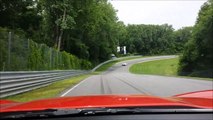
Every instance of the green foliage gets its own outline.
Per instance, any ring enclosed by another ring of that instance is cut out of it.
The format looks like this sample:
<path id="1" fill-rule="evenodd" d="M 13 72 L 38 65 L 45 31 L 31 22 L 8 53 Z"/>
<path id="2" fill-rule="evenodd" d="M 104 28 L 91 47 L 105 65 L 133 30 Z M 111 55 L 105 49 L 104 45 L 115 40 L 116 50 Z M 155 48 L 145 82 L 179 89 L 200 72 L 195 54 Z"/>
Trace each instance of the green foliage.
<path id="1" fill-rule="evenodd" d="M 42 19 L 39 25 L 39 31 L 32 36 L 33 40 L 39 43 L 44 43 L 59 50 L 68 52 L 77 56 L 82 59 L 91 60 L 93 64 L 97 64 L 110 58 L 110 54 L 116 54 L 116 47 L 117 41 L 120 36 L 118 34 L 119 28 L 117 24 L 117 20 L 116 13 L 114 9 L 110 3 L 105 0 L 99 0 L 98 2 L 95 0 L 73 0 L 75 1 L 67 0 L 38 0 L 40 1 L 35 1 L 36 5 L 33 9 L 37 10 L 38 15 L 42 17 Z"/>
<path id="2" fill-rule="evenodd" d="M 41 21 L 42 18 L 39 14 L 38 16 L 38 11 L 35 4 L 36 4 L 37 1 L 33 0 L 1 0 L 0 3 L 1 4 L 0 9 L 0 15 L 1 17 L 0 22 L 0 26 L 2 27 L 6 27 L 14 29 L 20 28 L 26 32 L 27 33 L 27 37 L 31 37 L 36 33 L 39 28 L 39 25 Z"/>
<path id="3" fill-rule="evenodd" d="M 20 40 L 14 41 L 13 40 L 11 57 L 9 62 L 8 49 L 8 43 L 3 40 L 7 39 L 8 34 L 1 33 L 0 39 L 1 49 L 1 57 L 0 64 L 1 70 L 15 70 L 19 69 L 26 70 L 62 69 L 77 69 L 82 68 L 87 69 L 94 65 L 109 59 L 111 54 L 119 55 L 116 51 L 116 46 L 127 46 L 127 54 L 134 54 L 150 55 L 157 54 L 183 54 L 180 60 L 179 74 L 183 75 L 212 76 L 213 65 L 212 63 L 213 59 L 212 55 L 213 47 L 213 25 L 212 20 L 213 9 L 212 0 L 208 0 L 202 7 L 199 13 L 195 26 L 191 27 L 186 27 L 175 31 L 172 26 L 167 24 L 159 25 L 126 25 L 117 19 L 116 11 L 110 3 L 106 0 L 24 0 L 0 0 L 0 15 L 0 26 L 10 28 L 17 32 L 20 32 L 19 36 L 14 35 L 14 38 Z M 35 42 L 26 42 L 30 40 L 18 38 L 22 34 Z M 38 45 L 35 43 L 41 43 L 47 45 Z M 54 48 L 50 50 L 47 46 Z M 21 55 L 19 51 L 23 51 Z M 9 64 L 12 60 L 13 64 Z M 91 64 L 88 60 L 92 62 L 92 66 Z"/>
<path id="4" fill-rule="evenodd" d="M 0 70 L 16 70 L 17 68 L 19 69 L 26 70 L 27 62 L 26 58 L 28 54 L 27 51 L 27 39 L 19 39 L 22 38 L 24 34 L 23 31 L 19 30 L 17 30 L 17 33 L 22 35 L 19 36 L 14 34 L 14 32 L 11 32 L 11 39 L 9 43 L 9 32 L 10 30 L 3 28 L 0 27 L 1 41 L 1 52 L 0 56 L 1 60 L 0 66 Z"/>
<path id="5" fill-rule="evenodd" d="M 44 69 L 42 65 L 44 64 L 44 62 L 42 58 L 44 57 L 42 54 L 42 49 L 41 51 L 42 46 L 40 46 L 32 41 L 30 41 L 30 52 L 28 60 L 28 68 L 31 70 L 40 70 Z"/>
<path id="6" fill-rule="evenodd" d="M 0 32 L 1 38 L 0 36 L 1 48 L 1 63 L 0 65 L 1 71 L 11 71 L 17 70 L 15 71 L 22 70 L 51 70 L 62 69 L 60 70 L 67 69 L 89 69 L 93 66 L 92 65 L 89 61 L 80 59 L 73 55 L 64 51 L 60 52 L 55 49 L 51 48 L 44 44 L 38 44 L 31 40 L 25 39 L 25 37 L 24 36 L 20 36 L 19 34 L 23 35 L 22 31 L 18 31 L 12 32 L 11 39 L 10 48 L 9 46 L 8 35 L 8 31 L 11 31 L 8 29 L 0 28 Z M 9 54 L 10 56 L 10 61 L 9 58 Z"/>
<path id="7" fill-rule="evenodd" d="M 212 0 L 208 0 L 201 8 L 201 9 L 198 15 L 198 18 L 192 32 L 192 37 L 189 42 L 185 46 L 183 55 L 180 60 L 179 73 L 181 75 L 201 76 L 204 77 L 213 77 L 213 63 L 212 65 L 213 59 L 213 53 L 212 55 L 213 47 L 213 16 L 212 18 L 213 12 L 213 2 Z"/>
<path id="8" fill-rule="evenodd" d="M 126 31 L 123 31 L 124 34 L 126 34 L 126 38 L 122 40 L 120 40 L 120 45 L 123 46 L 127 46 L 127 51 L 131 53 L 137 53 L 145 55 L 160 54 L 173 54 L 181 52 L 186 41 L 188 41 L 188 40 L 190 36 L 190 30 L 189 28 L 185 28 L 175 31 L 174 30 L 172 27 L 172 26 L 166 24 L 162 25 L 145 25 L 141 24 L 143 25 L 129 25 L 126 27 Z"/>
<path id="9" fill-rule="evenodd" d="M 92 66 L 90 62 L 86 60 L 82 60 L 73 55 L 70 54 L 64 51 L 63 52 L 59 52 L 55 49 L 50 48 L 45 45 L 44 44 L 40 45 L 32 41 L 31 42 L 30 44 L 31 48 L 31 53 L 29 57 L 29 66 L 30 70 L 44 70 L 51 69 L 49 70 L 56 69 L 90 69 Z M 46 54 L 46 51 L 48 51 L 48 54 Z"/>
<path id="10" fill-rule="evenodd" d="M 86 60 L 83 60 L 82 58 L 81 63 L 81 67 L 85 69 L 91 69 L 92 64 L 90 64 L 92 63 Z"/>
<path id="11" fill-rule="evenodd" d="M 174 32 L 175 44 L 176 42 L 175 47 L 175 51 L 178 52 L 182 53 L 184 48 L 184 46 L 187 42 L 190 38 L 191 40 L 192 35 L 192 31 L 193 27 L 185 27 L 183 28 L 182 28 Z"/>
<path id="12" fill-rule="evenodd" d="M 5 34 L 5 31 L 8 31 L 6 29 L 0 28 L 0 46 L 1 44 L 0 51 L 0 70 L 5 70 L 6 65 L 8 61 L 5 60 L 8 59 L 8 53 L 7 55 L 8 50 L 7 47 L 8 49 L 7 45 L 8 47 L 8 42 L 5 41 L 6 38 L 7 40 L 7 34 Z"/>

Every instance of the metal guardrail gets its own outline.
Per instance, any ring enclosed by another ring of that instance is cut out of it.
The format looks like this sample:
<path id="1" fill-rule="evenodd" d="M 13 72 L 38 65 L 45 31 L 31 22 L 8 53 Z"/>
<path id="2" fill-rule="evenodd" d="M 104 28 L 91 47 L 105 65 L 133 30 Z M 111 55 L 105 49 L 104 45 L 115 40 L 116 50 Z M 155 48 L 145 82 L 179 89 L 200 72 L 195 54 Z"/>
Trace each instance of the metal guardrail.
<path id="1" fill-rule="evenodd" d="M 117 58 L 111 59 L 101 63 L 95 67 L 91 70 L 93 72 L 97 70 L 98 68 L 107 63 L 117 60 L 121 60 L 127 58 L 135 58 L 140 56 L 142 55 L 138 55 L 136 56 L 130 56 Z"/>
<path id="2" fill-rule="evenodd" d="M 92 70 L 91 71 L 73 70 L 64 70 L 46 71 L 18 71 L 0 72 L 0 98 L 6 97 L 9 96 L 14 95 L 25 92 L 35 89 L 43 87 L 48 85 L 56 81 L 62 80 L 70 77 L 74 76 L 91 72 L 95 71 L 96 69 L 102 65 L 114 60 L 124 59 L 122 58 L 117 58 L 115 59 L 106 61 L 106 62 L 100 64 Z M 135 57 L 134 55 L 133 57 Z"/>
<path id="3" fill-rule="evenodd" d="M 17 94 L 21 93 L 35 89 L 46 86 L 56 81 L 62 80 L 70 77 L 82 74 L 88 73 L 90 71 L 74 70 L 56 70 L 54 71 L 26 71 L 8 72 L 0 72 L 0 98 L 1 98 Z"/>

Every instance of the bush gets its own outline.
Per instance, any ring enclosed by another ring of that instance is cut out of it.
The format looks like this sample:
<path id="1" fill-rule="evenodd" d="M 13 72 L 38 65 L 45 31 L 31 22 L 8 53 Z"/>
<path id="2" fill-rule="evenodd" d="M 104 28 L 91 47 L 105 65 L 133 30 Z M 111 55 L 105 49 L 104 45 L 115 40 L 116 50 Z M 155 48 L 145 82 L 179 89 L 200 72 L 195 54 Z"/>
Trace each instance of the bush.
<path id="1" fill-rule="evenodd" d="M 59 70 L 70 69 L 90 69 L 92 66 L 90 62 L 86 60 L 80 59 L 73 55 L 64 51 L 60 52 L 53 48 L 51 48 L 44 44 L 39 44 L 31 40 L 24 38 L 23 34 L 21 31 L 17 31 L 13 32 L 10 46 L 9 48 L 8 39 L 8 31 L 11 31 L 9 30 L 4 28 L 0 28 L 0 36 L 1 34 L 0 41 L 1 48 L 0 46 L 1 53 L 0 59 L 0 65 L 1 71 L 9 71 L 30 70 L 56 70 L 61 69 Z M 8 55 L 10 55 L 10 60 L 8 56 Z M 10 52 L 9 50 L 10 47 Z"/>

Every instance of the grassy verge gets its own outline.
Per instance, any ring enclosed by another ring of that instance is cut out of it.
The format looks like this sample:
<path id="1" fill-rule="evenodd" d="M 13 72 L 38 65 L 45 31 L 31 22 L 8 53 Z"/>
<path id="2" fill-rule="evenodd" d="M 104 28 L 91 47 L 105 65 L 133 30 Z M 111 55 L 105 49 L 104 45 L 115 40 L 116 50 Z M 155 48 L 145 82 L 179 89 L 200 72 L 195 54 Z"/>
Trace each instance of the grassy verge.
<path id="1" fill-rule="evenodd" d="M 159 75 L 176 76 L 177 74 L 177 70 L 179 58 L 171 58 L 173 59 L 158 60 L 141 63 L 135 64 L 129 68 L 130 72 L 138 74 L 152 74 Z"/>
<path id="2" fill-rule="evenodd" d="M 44 87 L 37 89 L 24 93 L 12 96 L 10 96 L 3 99 L 5 99 L 17 101 L 21 102 L 25 102 L 34 100 L 39 99 L 50 98 L 58 96 L 59 94 L 68 88 L 70 88 L 70 87 L 75 85 L 84 79 L 90 76 L 90 74 L 86 74 L 88 75 L 83 75 L 72 77 L 72 78 L 60 81 L 58 81 L 45 87 Z"/>
<path id="3" fill-rule="evenodd" d="M 143 57 L 139 56 L 137 57 L 123 58 L 124 59 L 115 60 L 107 63 L 99 67 L 96 71 L 100 72 L 105 71 L 112 66 L 117 63 L 123 61 L 135 59 L 141 58 Z"/>
<path id="4" fill-rule="evenodd" d="M 132 73 L 139 74 L 147 74 L 169 76 L 173 76 L 182 78 L 186 78 L 200 80 L 207 80 L 212 81 L 213 79 L 211 78 L 202 78 L 198 77 L 182 76 L 178 76 L 177 72 L 179 60 L 179 58 L 174 58 L 170 59 L 158 60 L 141 63 L 135 64 L 134 65 L 130 67 L 129 71 Z"/>

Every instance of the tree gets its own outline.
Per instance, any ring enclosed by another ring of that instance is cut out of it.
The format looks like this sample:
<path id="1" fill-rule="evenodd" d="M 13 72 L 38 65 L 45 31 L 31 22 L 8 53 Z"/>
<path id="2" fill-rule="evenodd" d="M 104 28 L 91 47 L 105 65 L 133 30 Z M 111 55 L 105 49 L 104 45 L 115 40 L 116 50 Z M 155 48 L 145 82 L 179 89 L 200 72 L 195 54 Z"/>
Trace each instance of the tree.
<path id="1" fill-rule="evenodd" d="M 213 63 L 212 65 L 213 57 L 213 53 L 212 55 L 213 47 L 213 16 L 212 18 L 213 12 L 213 0 L 208 0 L 201 8 L 200 12 L 199 10 L 198 18 L 192 32 L 192 37 L 190 41 L 189 41 L 184 49 L 184 51 L 183 55 L 180 60 L 179 73 L 181 75 L 189 75 L 196 76 L 209 77 L 213 77 Z"/>
<path id="2" fill-rule="evenodd" d="M 45 36 L 50 46 L 53 46 L 58 49 L 59 52 L 61 49 L 61 45 L 64 35 L 64 31 L 69 30 L 74 28 L 75 21 L 74 20 L 75 14 L 76 14 L 72 7 L 73 1 L 67 0 L 62 0 L 64 1 L 58 0 L 42 0 L 40 1 L 42 12 L 43 18 L 44 16 L 43 22 L 45 25 L 43 26 L 44 32 L 45 30 L 47 34 L 45 34 Z M 53 40 L 55 41 L 52 41 Z"/>
<path id="3" fill-rule="evenodd" d="M 129 25 L 126 27 L 127 33 L 127 38 L 122 43 L 122 44 L 126 44 L 127 48 L 128 51 L 132 53 L 136 52 L 137 53 L 145 55 L 158 54 L 169 54 L 176 53 L 176 51 L 174 49 L 175 42 L 174 39 L 174 35 L 173 37 L 174 30 L 172 27 L 172 26 L 166 24 L 162 25 L 145 25 L 141 24 L 143 25 Z"/>
<path id="4" fill-rule="evenodd" d="M 37 4 L 38 3 L 37 0 L 1 0 L 0 3 L 1 4 L 0 9 L 0 15 L 1 17 L 0 22 L 0 26 L 2 27 L 6 27 L 10 28 L 14 30 L 17 29 L 21 29 L 25 31 L 27 36 L 27 37 L 31 37 L 36 33 L 39 28 L 38 26 L 40 25 L 41 19 L 42 19 L 40 15 L 36 14 L 38 13 Z"/>
<path id="5" fill-rule="evenodd" d="M 75 1 L 73 5 L 74 11 L 77 11 L 76 17 L 73 19 L 76 21 L 75 28 L 71 30 L 69 30 L 66 34 L 66 39 L 64 42 L 64 50 L 68 51 L 82 58 L 89 59 L 94 63 L 96 64 L 102 61 L 104 61 L 110 58 L 110 54 L 117 52 L 116 51 L 116 41 L 118 36 L 117 35 L 117 20 L 116 13 L 112 5 L 105 0 L 98 0 L 100 1 L 92 0 L 88 0 L 84 1 L 78 0 L 80 1 Z"/>
<path id="6" fill-rule="evenodd" d="M 175 49 L 177 52 L 181 52 L 182 54 L 184 47 L 184 46 L 187 42 L 190 38 L 191 40 L 192 35 L 192 31 L 193 27 L 184 27 L 174 32 L 175 45 Z"/>

